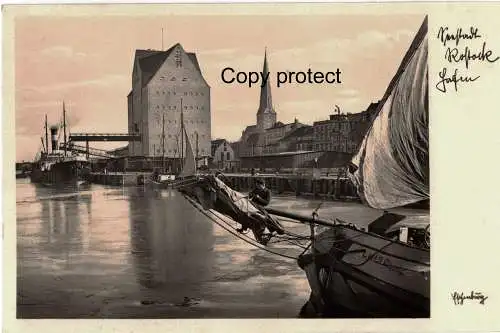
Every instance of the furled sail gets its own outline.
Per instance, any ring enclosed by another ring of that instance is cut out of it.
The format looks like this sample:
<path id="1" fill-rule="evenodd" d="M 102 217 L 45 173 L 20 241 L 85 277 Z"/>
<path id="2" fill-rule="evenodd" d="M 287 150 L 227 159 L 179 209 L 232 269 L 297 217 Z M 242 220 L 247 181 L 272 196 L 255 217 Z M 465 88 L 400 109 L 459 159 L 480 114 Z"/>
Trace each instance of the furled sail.
<path id="1" fill-rule="evenodd" d="M 185 157 L 182 170 L 179 176 L 182 177 L 191 176 L 195 174 L 196 172 L 196 163 L 194 154 L 186 131 L 184 127 L 184 131 L 186 146 L 186 157 Z"/>
<path id="2" fill-rule="evenodd" d="M 428 71 L 427 64 L 428 52 L 427 29 L 427 17 L 423 23 L 386 92 L 379 104 L 376 116 L 349 168 L 348 175 L 357 188 L 358 193 L 365 204 L 377 209 L 385 209 L 397 207 L 429 199 L 428 110 Z"/>

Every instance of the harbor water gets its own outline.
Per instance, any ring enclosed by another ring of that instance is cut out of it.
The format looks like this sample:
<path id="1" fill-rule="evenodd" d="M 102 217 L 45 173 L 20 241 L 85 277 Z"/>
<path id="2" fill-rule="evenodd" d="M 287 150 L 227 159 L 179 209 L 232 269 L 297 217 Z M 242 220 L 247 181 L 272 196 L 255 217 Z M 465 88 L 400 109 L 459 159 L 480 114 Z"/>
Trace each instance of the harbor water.
<path id="1" fill-rule="evenodd" d="M 177 191 L 130 187 L 114 187 L 94 184 L 84 188 L 63 190 L 36 186 L 27 179 L 18 179 L 16 192 L 17 222 L 17 318 L 296 318 L 302 306 L 308 299 L 310 290 L 304 273 L 298 266 L 296 261 L 259 249 L 224 230 L 193 207 Z M 320 217 L 326 219 L 338 218 L 362 225 L 379 216 L 381 212 L 367 208 L 357 203 L 324 201 L 318 211 Z M 309 216 L 321 201 L 274 196 L 269 206 Z M 287 223 L 286 227 L 297 233 L 308 234 L 308 226 Z M 288 245 L 291 252 L 300 253 L 293 245 Z M 280 251 L 288 251 L 287 246 L 281 246 Z"/>

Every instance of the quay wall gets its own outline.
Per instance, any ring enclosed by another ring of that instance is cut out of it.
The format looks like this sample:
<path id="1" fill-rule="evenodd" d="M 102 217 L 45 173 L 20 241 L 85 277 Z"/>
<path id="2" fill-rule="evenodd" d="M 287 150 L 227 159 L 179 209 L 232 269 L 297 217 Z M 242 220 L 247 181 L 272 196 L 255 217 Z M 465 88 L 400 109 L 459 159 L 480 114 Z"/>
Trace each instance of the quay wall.
<path id="1" fill-rule="evenodd" d="M 317 178 L 292 175 L 259 175 L 258 177 L 264 180 L 268 188 L 276 195 L 285 195 L 300 196 L 320 198 L 330 198 L 336 200 L 359 200 L 354 185 L 346 177 L 317 177 Z M 121 173 L 117 172 L 115 173 L 91 173 L 91 179 L 92 183 L 117 186 L 140 186 L 144 184 L 144 179 L 150 177 L 150 173 L 138 172 L 133 172 Z M 244 192 L 249 191 L 253 188 L 256 177 L 249 174 L 225 174 L 225 177 L 231 187 L 238 191 Z"/>
<path id="2" fill-rule="evenodd" d="M 310 177 L 306 178 L 289 175 L 268 175 L 257 176 L 266 183 L 266 187 L 270 189 L 274 194 L 283 195 L 288 195 L 314 197 L 322 198 L 358 200 L 358 196 L 355 188 L 349 179 L 345 178 L 323 177 L 314 178 Z M 226 175 L 225 177 L 229 180 L 231 187 L 239 191 L 249 191 L 254 187 L 255 177 L 250 176 Z"/>
<path id="3" fill-rule="evenodd" d="M 111 173 L 91 173 L 91 182 L 96 184 L 118 186 L 136 186 L 143 185 L 143 179 L 150 177 L 150 173 L 132 172 L 123 173 L 119 172 L 113 172 Z"/>

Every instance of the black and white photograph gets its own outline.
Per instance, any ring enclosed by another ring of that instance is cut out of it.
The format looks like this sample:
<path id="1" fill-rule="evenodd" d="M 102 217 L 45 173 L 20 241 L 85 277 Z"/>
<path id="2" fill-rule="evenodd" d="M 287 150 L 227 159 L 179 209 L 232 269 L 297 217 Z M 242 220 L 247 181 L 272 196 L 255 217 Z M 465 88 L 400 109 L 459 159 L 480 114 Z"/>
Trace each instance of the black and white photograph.
<path id="1" fill-rule="evenodd" d="M 17 318 L 430 318 L 430 231 L 427 15 L 329 16 L 176 16 L 136 17 L 19 18 L 15 23 L 17 288 Z"/>
<path id="2" fill-rule="evenodd" d="M 149 325 L 156 331 L 180 330 L 200 319 L 248 319 L 226 327 L 227 321 L 199 321 L 208 331 L 309 331 L 340 330 L 343 319 L 358 326 L 348 331 L 387 327 L 394 331 L 402 321 L 411 330 L 491 328 L 500 293 L 494 283 L 500 267 L 483 259 L 495 253 L 498 210 L 494 191 L 500 184 L 494 165 L 497 150 L 496 125 L 500 118 L 492 111 L 499 73 L 500 45 L 493 34 L 499 27 L 494 15 L 500 8 L 433 4 L 236 3 L 202 4 L 82 4 L 3 6 L 3 188 L 4 314 L 11 314 L 10 327 L 31 329 L 47 319 L 91 319 L 102 331 L 111 319 L 135 319 L 140 321 L 112 321 L 131 332 Z M 76 323 L 82 328 L 90 321 L 51 321 Z"/>

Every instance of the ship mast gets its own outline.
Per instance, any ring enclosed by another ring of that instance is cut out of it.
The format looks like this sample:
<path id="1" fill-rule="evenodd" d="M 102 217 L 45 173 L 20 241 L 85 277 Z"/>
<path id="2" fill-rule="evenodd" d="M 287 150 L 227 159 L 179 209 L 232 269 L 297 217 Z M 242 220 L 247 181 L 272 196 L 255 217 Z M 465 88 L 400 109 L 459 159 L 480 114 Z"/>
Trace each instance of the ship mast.
<path id="1" fill-rule="evenodd" d="M 183 113 L 183 100 L 181 97 L 181 152 L 180 150 L 181 156 L 181 169 L 182 167 L 184 156 L 184 130 Z"/>
<path id="2" fill-rule="evenodd" d="M 66 115 L 65 104 L 63 100 L 63 121 L 64 139 L 64 156 L 66 156 L 67 147 L 66 146 L 67 142 L 66 141 L 67 136 L 66 131 Z"/>
<path id="3" fill-rule="evenodd" d="M 48 155 L 48 146 L 49 148 L 48 139 L 48 126 L 47 115 L 45 115 L 45 151 Z"/>
<path id="4" fill-rule="evenodd" d="M 163 112 L 162 127 L 162 173 L 166 172 L 165 171 L 165 115 Z"/>
<path id="5" fill-rule="evenodd" d="M 199 149 L 199 142 L 198 133 L 197 131 L 195 132 L 196 136 L 196 161 L 198 161 Z"/>
<path id="6" fill-rule="evenodd" d="M 46 151 L 45 145 L 43 137 L 40 137 L 42 145 L 42 152 L 45 151 Z"/>

